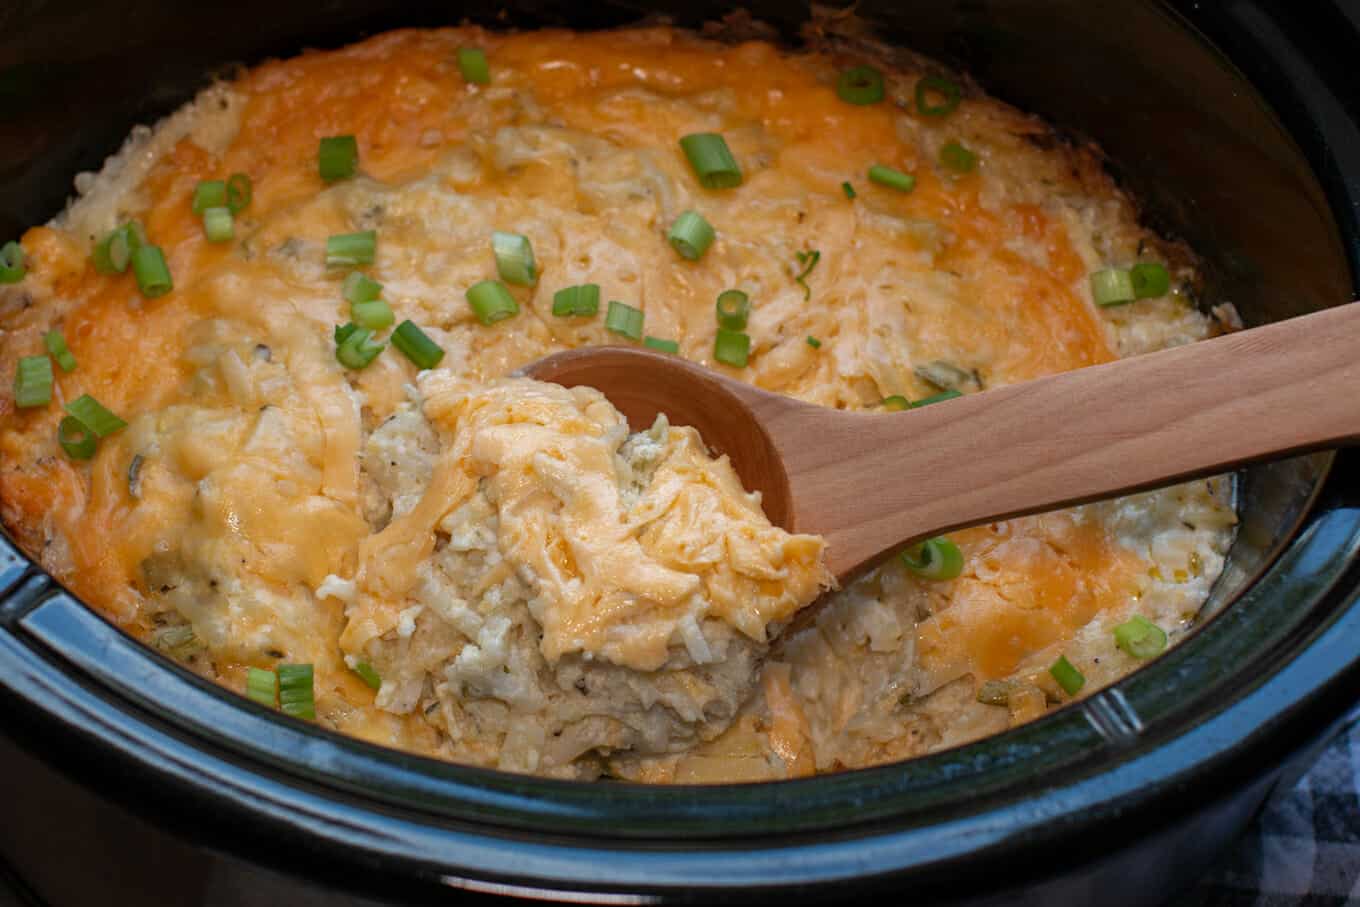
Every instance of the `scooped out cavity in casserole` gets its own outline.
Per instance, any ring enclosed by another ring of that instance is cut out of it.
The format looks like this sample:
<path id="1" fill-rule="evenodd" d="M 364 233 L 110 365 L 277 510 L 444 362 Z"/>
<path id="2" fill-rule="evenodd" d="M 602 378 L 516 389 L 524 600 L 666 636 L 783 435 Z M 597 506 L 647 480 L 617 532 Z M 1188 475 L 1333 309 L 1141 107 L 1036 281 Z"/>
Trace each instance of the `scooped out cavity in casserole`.
<path id="1" fill-rule="evenodd" d="M 1221 569 L 1235 523 L 1228 477 L 963 531 L 916 548 L 836 591 L 819 540 L 773 527 L 727 463 L 682 425 L 629 426 L 601 394 L 509 377 L 520 366 L 565 347 L 638 342 L 823 406 L 895 410 L 1202 338 L 1236 325 L 1230 306 L 1199 312 L 1192 253 L 1147 231 L 1092 149 L 1075 145 L 931 62 L 851 34 L 847 22 L 818 21 L 800 50 L 783 49 L 740 20 L 704 36 L 663 26 L 601 33 L 492 33 L 473 28 L 391 32 L 343 49 L 266 63 L 212 87 L 153 129 L 139 129 L 98 174 L 81 174 L 68 210 L 0 255 L 0 369 L 15 380 L 0 398 L 0 500 L 6 525 L 31 555 L 109 619 L 204 676 L 286 713 L 373 741 L 448 760 L 562 777 L 711 782 L 790 778 L 910 757 L 997 732 L 1110 683 L 1185 635 Z M 830 590 L 811 625 L 782 634 L 796 612 Z"/>

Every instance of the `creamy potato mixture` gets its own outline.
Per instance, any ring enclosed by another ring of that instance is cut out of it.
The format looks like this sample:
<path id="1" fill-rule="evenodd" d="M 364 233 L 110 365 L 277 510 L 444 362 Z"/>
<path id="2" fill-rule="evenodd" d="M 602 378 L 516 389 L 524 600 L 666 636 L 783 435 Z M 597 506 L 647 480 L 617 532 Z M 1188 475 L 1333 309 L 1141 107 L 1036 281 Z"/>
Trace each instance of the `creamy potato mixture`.
<path id="1" fill-rule="evenodd" d="M 50 225 L 29 230 L 0 272 L 0 372 L 0 488 L 4 522 L 28 553 L 111 621 L 202 675 L 282 711 L 368 740 L 447 760 L 562 777 L 704 782 L 786 778 L 907 758 L 1007 728 L 1111 682 L 1186 633 L 1221 569 L 1235 523 L 1227 477 L 955 533 L 936 551 L 958 551 L 961 567 L 927 570 L 916 551 L 838 589 L 823 565 L 824 541 L 773 527 L 727 462 L 684 425 L 630 426 L 601 394 L 511 377 L 520 365 L 572 346 L 646 342 L 741 380 L 827 406 L 874 410 L 993 387 L 1203 338 L 1221 327 L 1195 307 L 1193 256 L 1146 230 L 1097 157 L 927 61 L 818 27 L 797 51 L 730 30 L 708 36 L 655 26 L 604 33 L 408 30 L 249 69 L 128 142 Z M 681 138 L 719 135 L 732 165 L 692 160 Z M 731 289 L 745 294 L 750 314 L 720 323 L 714 301 Z M 785 633 L 795 613 L 831 589 L 810 623 Z M 1140 278 L 1122 298 L 1099 272 Z"/>

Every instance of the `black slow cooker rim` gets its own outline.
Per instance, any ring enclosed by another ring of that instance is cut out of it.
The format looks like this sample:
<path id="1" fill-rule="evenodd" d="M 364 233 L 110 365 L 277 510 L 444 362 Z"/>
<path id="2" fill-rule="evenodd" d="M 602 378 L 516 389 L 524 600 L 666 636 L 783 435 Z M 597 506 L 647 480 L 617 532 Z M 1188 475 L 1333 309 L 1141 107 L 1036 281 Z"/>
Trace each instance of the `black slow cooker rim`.
<path id="1" fill-rule="evenodd" d="M 33 573 L 0 576 L 0 590 L 19 582 L 0 605 L 0 626 L 12 626 L 13 637 L 0 632 L 0 712 L 27 743 L 104 792 L 115 791 L 136 807 L 190 826 L 206 802 L 251 830 L 231 847 L 278 864 L 277 840 L 301 846 L 318 866 L 348 857 L 389 874 L 399 868 L 434 879 L 463 872 L 470 877 L 656 890 L 718 884 L 784 887 L 928 865 L 945 866 L 965 852 L 1023 847 L 1120 812 L 1131 816 L 1225 764 L 1270 753 L 1283 758 L 1279 728 L 1317 730 L 1338 713 L 1339 691 L 1354 689 L 1358 661 L 1343 643 L 1360 625 L 1353 589 L 1360 511 L 1334 475 L 1298 537 L 1245 594 L 1184 645 L 1097 696 L 1003 735 L 908 763 L 797 781 L 715 788 L 654 788 L 619 783 L 593 787 L 455 766 L 397 753 L 279 719 L 155 656 Z M 1354 276 L 1360 259 L 1356 236 L 1359 201 L 1343 174 L 1360 171 L 1360 146 L 1325 134 L 1351 121 L 1325 83 L 1304 95 L 1291 91 L 1284 119 L 1300 137 L 1334 206 Z M 904 780 L 930 772 L 954 786 L 971 777 L 970 768 L 1011 771 L 962 800 L 903 789 Z M 1264 22 L 1237 21 L 1235 59 L 1251 60 L 1248 35 L 1311 72 L 1311 61 Z M 437 809 L 428 789 L 401 789 L 412 777 L 433 777 L 458 791 Z M 1155 694 L 1173 678 L 1198 690 L 1200 696 L 1172 703 Z M 345 777 L 315 768 L 355 759 L 382 769 Z M 1182 6 L 1187 21 L 1202 27 L 1233 13 Z M 140 779 L 137 791 L 161 789 L 152 802 L 107 783 L 124 774 Z M 1032 806 L 1016 783 L 1021 778 L 1046 790 L 1043 807 Z M 1255 649 L 1253 658 L 1226 667 L 1213 659 L 1233 660 L 1232 639 Z M 1283 589 L 1305 587 L 1310 605 L 1284 600 Z M 189 705 L 170 712 L 158 703 L 182 694 Z M 1196 707 L 1208 695 L 1221 695 L 1217 709 Z M 85 761 L 95 751 L 109 760 L 103 768 Z M 1345 453 L 1339 461 L 1343 475 L 1356 459 Z M 1155 733 L 1129 733 L 1139 721 Z"/>

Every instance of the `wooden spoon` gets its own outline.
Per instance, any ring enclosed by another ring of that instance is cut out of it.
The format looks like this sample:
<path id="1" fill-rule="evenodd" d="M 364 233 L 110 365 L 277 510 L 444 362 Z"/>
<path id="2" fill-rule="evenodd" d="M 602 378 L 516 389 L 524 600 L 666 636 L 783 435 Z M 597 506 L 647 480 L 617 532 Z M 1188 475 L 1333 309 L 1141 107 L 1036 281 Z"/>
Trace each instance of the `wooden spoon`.
<path id="1" fill-rule="evenodd" d="M 1230 470 L 1242 464 L 1352 443 L 1360 436 L 1360 306 L 1346 305 L 1259 328 L 895 413 L 850 412 L 821 407 L 749 386 L 681 358 L 634 347 L 588 347 L 548 356 L 521 371 L 538 380 L 598 388 L 640 430 L 664 411 L 673 424 L 695 426 L 713 451 L 727 454 L 746 487 L 760 492 L 768 519 L 787 530 L 825 536 L 828 566 L 842 583 L 908 543 L 962 527 L 1071 505 Z"/>

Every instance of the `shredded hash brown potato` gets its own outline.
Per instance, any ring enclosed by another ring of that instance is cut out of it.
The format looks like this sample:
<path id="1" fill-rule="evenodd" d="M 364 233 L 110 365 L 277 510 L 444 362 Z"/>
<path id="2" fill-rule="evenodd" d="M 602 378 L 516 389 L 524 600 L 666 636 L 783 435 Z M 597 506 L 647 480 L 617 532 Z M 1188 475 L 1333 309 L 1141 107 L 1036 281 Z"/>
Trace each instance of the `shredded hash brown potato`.
<path id="1" fill-rule="evenodd" d="M 600 33 L 492 33 L 473 28 L 389 32 L 350 47 L 265 63 L 213 87 L 152 129 L 139 128 L 99 174 L 82 174 L 68 210 L 22 237 L 29 273 L 0 291 L 0 372 L 8 376 L 59 328 L 79 365 L 56 373 L 52 405 L 17 409 L 7 378 L 0 393 L 0 516 L 28 553 L 117 625 L 216 682 L 243 692 L 248 669 L 312 663 L 317 722 L 369 740 L 443 759 L 561 777 L 708 783 L 797 777 L 911 757 L 1002 730 L 1070 699 L 1047 670 L 1063 654 L 1097 691 L 1140 663 L 1114 643 L 1114 627 L 1139 614 L 1177 641 L 1186 633 L 1221 569 L 1235 523 L 1228 477 L 953 533 L 965 561 L 958 578 L 926 580 L 895 560 L 833 594 L 809 628 L 777 638 L 792 614 L 829 586 L 818 538 L 781 532 L 692 430 L 660 423 L 634 435 L 600 395 L 505 377 L 520 366 L 561 349 L 623 340 L 603 326 L 608 299 L 642 310 L 647 336 L 678 342 L 680 354 L 741 380 L 827 406 L 864 409 L 950 390 L 968 393 L 1207 337 L 1215 324 L 1192 304 L 1197 278 L 1189 250 L 1150 234 L 1090 148 L 1076 147 L 962 79 L 958 109 L 932 117 L 915 106 L 917 80 L 944 69 L 821 23 L 798 52 L 720 29 L 706 36 L 661 26 Z M 327 236 L 375 230 L 376 260 L 365 268 L 400 321 L 411 320 L 445 352 L 425 373 L 390 346 L 361 370 L 337 362 L 334 328 L 350 319 L 342 269 L 326 266 Z M 146 299 L 132 274 L 97 273 L 90 252 L 107 231 L 134 218 L 165 254 L 175 289 Z M 536 284 L 509 286 L 519 313 L 485 326 L 463 298 L 470 285 L 497 278 L 491 232 L 524 234 L 537 261 Z M 56 442 L 63 405 L 87 393 L 127 421 L 87 462 L 71 459 Z M 209 243 L 191 201 L 198 183 L 240 172 L 254 185 L 229 242 Z M 1094 305 L 1089 274 L 1140 262 L 1166 266 L 1171 291 L 1119 307 Z M 733 287 L 750 295 L 750 362 L 738 369 L 714 360 L 716 295 Z M 722 134 L 744 173 L 738 188 L 704 190 L 677 142 L 698 131 Z M 666 240 L 671 223 L 687 209 L 702 212 L 718 236 L 701 260 L 684 261 Z M 885 71 L 886 99 L 861 106 L 837 98 L 838 73 L 867 62 Z M 320 138 L 355 135 L 359 174 L 328 184 L 317 173 Z M 591 318 L 552 315 L 554 292 L 587 282 L 601 286 L 601 312 Z M 484 48 L 490 84 L 465 82 L 456 51 Z M 914 175 L 910 193 L 869 182 L 875 163 Z M 952 142 L 974 153 L 977 166 L 961 171 L 941 157 Z"/>

